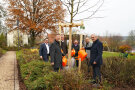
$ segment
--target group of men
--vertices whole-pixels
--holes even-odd
[[[67,44],[64,40],[64,35],[56,35],[54,42],[50,45],[49,46],[49,42],[48,38],[45,39],[43,44],[40,45],[40,51],[39,49],[40,58],[44,60],[46,62],[50,61],[49,60],[49,55],[51,58],[51,65],[53,66],[54,70],[54,71],[58,72],[58,70],[63,69],[62,64],[62,58],[63,56],[67,56],[68,50]],[[103,46],[102,42],[99,41],[98,37],[94,34],[91,35],[91,39],[93,42],[91,43],[89,38],[88,37],[85,39],[85,43],[83,43],[83,46],[87,53],[88,54],[86,58],[87,63],[88,67],[91,66],[92,66],[93,72],[93,77],[94,81],[92,81],[93,84],[98,83],[102,82],[101,81],[101,79],[100,66],[101,66],[103,62],[102,61],[102,56]],[[77,57],[78,55],[78,53],[79,49],[80,49],[78,40],[74,40],[74,42],[72,46],[72,50],[73,49],[75,50],[75,54],[74,57]],[[78,67],[79,65],[78,60],[76,60],[76,66]],[[98,81],[97,79],[98,77]]]

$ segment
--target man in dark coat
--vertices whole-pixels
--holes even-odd
[[[44,38],[44,44],[43,42],[40,46],[39,55],[40,53],[40,58],[44,60],[46,62],[48,62],[49,58],[49,53],[50,53],[48,41],[50,41],[46,38],[45,40]]]
[[[78,52],[80,48],[79,43],[78,45],[78,40],[75,40],[72,46],[72,49],[76,50],[75,51],[75,56],[73,57],[77,58],[78,56]],[[79,64],[79,60],[76,60],[76,65],[78,68]]]
[[[60,35],[57,35],[54,42],[52,44],[50,50],[52,51],[50,52],[51,58],[51,64],[54,65],[54,71],[58,72],[59,69],[62,69],[62,54],[61,47],[59,41],[60,43]]]
[[[93,42],[92,47],[85,47],[85,49],[91,50],[91,52],[90,57],[91,55],[90,59],[90,63],[88,64],[91,64],[93,69],[93,77],[94,81],[92,83],[96,84],[94,83],[100,83],[101,81],[101,77],[100,68],[103,62],[102,60],[102,56],[103,46],[102,42],[100,42],[95,34],[93,34],[92,33],[91,38]],[[98,82],[96,82],[97,80],[96,79],[98,76]]]
[[[68,51],[68,49],[66,41],[64,39],[64,35],[61,35],[61,47],[63,51],[63,54],[66,55],[67,55]]]

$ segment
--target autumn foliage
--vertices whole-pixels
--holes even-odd
[[[131,46],[127,45],[121,45],[119,48],[120,51],[123,52],[130,51],[132,49]]]
[[[19,21],[19,30],[23,31],[24,32],[29,33],[31,37],[31,41],[32,39],[34,43],[34,41],[36,36],[40,35],[42,32],[46,33],[47,31],[51,31],[56,32],[56,31],[58,27],[58,22],[63,20],[64,18],[65,11],[62,6],[62,4],[60,0],[7,0],[9,3],[8,10],[9,12],[7,20],[7,26],[12,30],[18,29],[16,28],[16,24],[17,18]]]

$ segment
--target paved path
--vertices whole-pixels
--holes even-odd
[[[18,75],[17,66],[16,57],[16,53],[13,51],[8,51],[4,56],[0,58],[0,90],[19,90],[19,86]]]

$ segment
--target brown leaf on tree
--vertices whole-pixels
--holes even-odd
[[[40,33],[45,32],[47,31],[45,30],[49,30],[53,32],[57,32],[55,31],[58,30],[58,24],[59,22],[64,20],[65,12],[65,11],[62,6],[62,2],[61,4],[60,0],[7,0],[9,3],[8,12],[9,10],[9,16],[6,21],[7,26],[12,30],[14,30],[16,28],[16,24],[17,18],[19,21],[19,30],[23,31],[24,32],[29,33],[33,39],[34,41],[36,36],[40,35]]]

